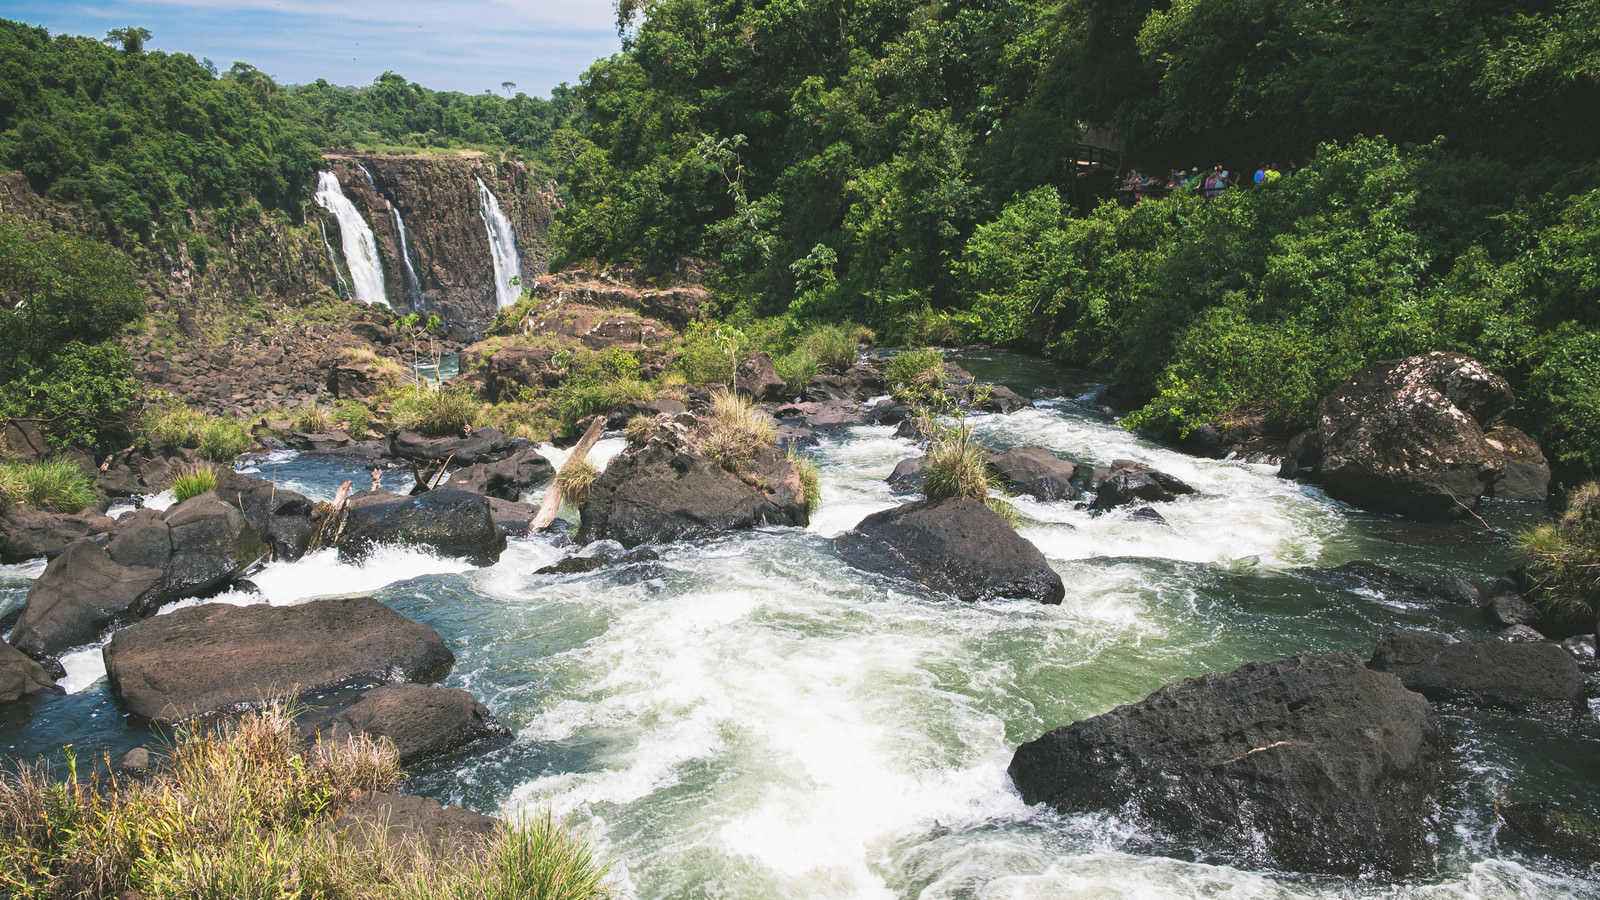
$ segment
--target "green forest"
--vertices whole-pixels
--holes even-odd
[[[875,330],[880,343],[984,342],[1042,352],[1127,387],[1138,408],[1126,422],[1169,435],[1202,425],[1309,423],[1321,395],[1366,362],[1434,349],[1460,350],[1511,378],[1520,399],[1515,422],[1542,442],[1569,476],[1590,473],[1600,464],[1600,0],[1291,3],[1282,0],[620,0],[621,50],[548,98],[433,92],[389,71],[367,87],[283,86],[245,63],[220,71],[210,61],[146,50],[140,28],[118,29],[103,40],[0,22],[0,168],[24,172],[36,191],[94,207],[117,251],[137,254],[141,244],[173,245],[192,227],[189,210],[293,216],[305,201],[321,147],[477,148],[524,157],[564,193],[552,238],[558,266],[622,263],[667,274],[680,256],[708,260],[723,316],[751,333],[793,335],[817,323],[855,323]],[[1247,174],[1267,160],[1295,168],[1293,175],[1207,199],[1193,190],[1133,203],[1117,202],[1107,171],[1077,164],[1089,135],[1117,134],[1125,169],[1216,166]],[[30,364],[36,384],[60,377],[60,336],[92,346],[137,312],[111,300],[81,335],[57,336]],[[10,312],[75,303],[48,281],[6,284]],[[55,238],[2,241],[7,257]]]

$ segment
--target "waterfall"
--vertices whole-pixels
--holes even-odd
[[[480,177],[474,176],[479,188],[480,210],[485,222],[491,249],[494,272],[497,306],[503,308],[512,305],[520,296],[520,265],[516,248],[515,237],[511,224],[503,214],[497,200]]]
[[[376,194],[377,189],[373,175],[364,165],[358,163],[357,166],[363,174],[367,182]]]
[[[336,175],[329,169],[319,173],[318,189],[314,197],[319,204],[333,213],[339,222],[342,238],[342,246],[354,285],[356,298],[371,303],[376,302],[388,305],[385,289],[381,261],[374,235],[359,211],[343,193]]]
[[[337,283],[337,289],[341,297],[348,297],[351,292],[342,272],[339,267],[336,255],[326,234],[325,224],[320,219],[318,223],[321,234],[328,256],[329,262]]]
[[[398,207],[390,204],[400,242],[400,255],[404,265],[405,285],[408,297],[414,310],[422,310],[426,304],[419,278],[412,263],[407,232]]]

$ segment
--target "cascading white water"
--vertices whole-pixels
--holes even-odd
[[[370,188],[376,193],[377,189],[374,177],[370,171],[362,164],[357,163],[357,167],[362,173]]]
[[[318,189],[315,194],[316,201],[335,216],[340,226],[342,247],[354,286],[354,297],[367,302],[388,305],[381,260],[373,233],[357,208],[344,194],[337,177],[330,169],[319,172]]]
[[[397,206],[390,205],[400,243],[400,255],[403,261],[406,291],[413,310],[423,310],[426,305],[426,299],[422,291],[420,280],[412,263],[409,242],[403,219]]]
[[[439,631],[458,658],[447,684],[474,692],[515,735],[509,743],[414,771],[407,789],[488,812],[554,809],[590,832],[625,898],[1071,898],[1126,897],[1311,898],[1600,897],[1588,875],[1499,842],[1493,810],[1498,794],[1539,781],[1575,803],[1593,802],[1592,745],[1511,731],[1487,735],[1481,722],[1456,715],[1469,800],[1441,826],[1439,874],[1399,884],[1288,875],[1128,852],[1139,826],[1110,816],[1064,816],[1023,805],[1004,773],[1014,748],[1047,729],[1106,711],[1179,679],[1300,652],[1353,650],[1364,658],[1385,629],[1419,626],[1479,638],[1478,611],[1402,602],[1329,585],[1298,569],[1367,558],[1423,578],[1454,574],[1487,584],[1505,567],[1504,537],[1463,526],[1424,540],[1420,527],[1354,511],[1261,466],[1188,457],[1146,442],[1064,400],[1029,411],[969,420],[991,446],[1041,445],[1086,464],[1139,458],[1197,487],[1197,493],[1159,507],[1165,526],[1125,514],[1015,499],[1022,527],[1069,586],[1061,606],[1004,600],[965,604],[842,565],[829,541],[869,513],[903,502],[883,481],[898,460],[921,451],[883,426],[827,434],[808,454],[820,468],[822,505],[809,528],[773,528],[657,547],[660,559],[565,576],[536,572],[572,551],[568,537],[513,538],[497,565],[481,568],[411,550],[387,549],[358,565],[327,551],[293,563],[270,563],[251,578],[262,595],[227,594],[228,602],[295,603],[322,596],[370,593]],[[278,454],[257,461],[253,474],[320,500],[365,470],[359,461]],[[125,727],[98,674],[99,655],[85,651],[68,661],[72,689],[60,715]],[[100,752],[92,738],[39,729],[17,738],[0,720],[0,750],[19,756],[71,740],[83,754]],[[0,596],[13,605],[42,565],[24,571],[0,566]],[[623,443],[612,437],[595,454],[602,462]]]
[[[520,280],[521,274],[514,233],[511,223],[503,214],[496,198],[480,177],[474,176],[479,189],[480,210],[486,225],[494,272],[497,306],[503,308],[514,304],[521,294]]]

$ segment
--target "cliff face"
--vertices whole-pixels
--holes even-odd
[[[481,205],[477,178],[493,192],[514,232],[522,276],[528,280],[546,271],[550,254],[546,240],[552,207],[544,191],[531,183],[526,167],[516,161],[498,162],[480,154],[463,154],[410,156],[325,154],[328,168],[338,176],[343,192],[361,212],[378,240],[389,302],[397,312],[437,313],[446,324],[478,333],[498,309],[492,251]],[[337,225],[333,216],[314,204],[309,207],[324,221],[336,247]],[[399,211],[407,237],[403,245],[394,212]],[[402,252],[408,253],[415,281],[410,278]]]

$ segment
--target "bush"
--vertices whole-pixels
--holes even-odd
[[[296,411],[292,423],[293,429],[298,432],[309,433],[320,433],[329,431],[332,426],[332,418],[328,409],[314,402],[311,406],[302,407]]]
[[[776,439],[776,426],[767,412],[755,408],[747,397],[735,392],[724,392],[716,395],[713,401],[713,415],[702,441],[702,448],[706,455],[730,471],[737,473],[760,452],[772,446]]]
[[[691,324],[685,334],[677,365],[689,383],[731,385],[737,364],[747,351],[750,342],[743,331],[731,325],[700,321]]]
[[[25,505],[67,513],[76,513],[96,503],[91,480],[77,465],[67,460],[51,460],[31,463],[10,462],[0,463],[0,505]]]
[[[451,435],[459,436],[470,432],[482,408],[482,403],[470,388],[460,385],[450,385],[435,391],[416,385],[396,395],[392,412],[393,423],[396,427],[413,430],[427,436],[437,437]]]
[[[218,481],[218,474],[215,468],[208,463],[183,467],[175,478],[172,486],[175,502],[180,503],[215,489]]]
[[[1541,628],[1560,633],[1588,632],[1594,630],[1600,609],[1600,483],[1591,481],[1580,487],[1569,498],[1567,508],[1558,522],[1539,526],[1520,535],[1517,542],[1528,584],[1530,601],[1543,613]]]
[[[576,900],[604,896],[605,871],[587,845],[547,816],[501,830],[475,853],[455,854],[423,842],[396,844],[335,834],[331,823],[362,793],[395,789],[402,777],[393,745],[361,736],[338,742],[303,743],[288,706],[279,702],[216,730],[190,726],[177,733],[168,755],[148,778],[133,780],[96,772],[80,784],[74,757],[67,751],[65,781],[52,780],[44,763],[26,764],[0,778],[0,884],[15,897],[115,897],[129,892],[146,897],[251,898],[316,897],[325,900],[379,900],[385,898],[543,897]]]
[[[148,442],[154,445],[163,445],[197,450],[204,459],[228,464],[252,444],[252,439],[247,427],[242,423],[208,415],[174,403],[149,410],[141,417],[139,427]]]
[[[575,506],[582,506],[586,500],[590,488],[598,473],[597,468],[584,457],[575,456],[568,459],[557,473],[557,484],[561,488],[563,499]]]
[[[369,432],[374,418],[373,410],[363,401],[352,399],[341,399],[329,415],[331,422],[338,425],[345,431],[358,439]]]
[[[889,361],[886,374],[897,399],[912,403],[933,403],[942,392],[946,377],[942,354],[934,348],[900,353]]]
[[[794,467],[801,482],[804,502],[808,517],[814,515],[820,506],[820,471],[813,461],[793,451],[792,447],[786,456]]]
[[[562,427],[569,429],[577,423],[595,414],[609,413],[630,402],[652,400],[657,394],[656,388],[649,383],[632,378],[607,378],[603,379],[573,378],[552,390],[551,395]]]
[[[875,336],[869,328],[851,323],[846,323],[820,325],[806,331],[799,339],[797,348],[816,360],[818,364],[842,371],[854,365],[861,343],[870,343]]]

